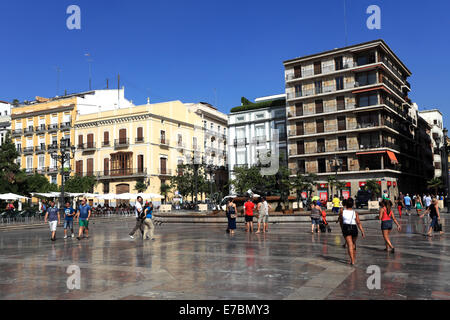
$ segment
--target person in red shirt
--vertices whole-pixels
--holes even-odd
[[[244,210],[246,226],[246,231],[247,233],[250,229],[250,232],[253,232],[253,211],[255,207],[254,203],[252,201],[251,202],[249,197],[248,196],[247,200],[244,205]]]

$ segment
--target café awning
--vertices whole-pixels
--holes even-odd
[[[387,151],[387,153],[390,159],[392,164],[398,164],[398,161],[395,155],[392,151]]]

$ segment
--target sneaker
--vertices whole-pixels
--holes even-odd
[[[77,239],[80,240],[82,239],[78,236]]]
[[[75,237],[73,233],[72,233],[71,237],[74,238]]]
[[[65,234],[64,239],[67,239],[67,235],[66,236]]]
[[[134,239],[134,236],[130,235],[130,238],[133,239]]]
[[[155,238],[150,239],[153,240],[153,241],[157,239]]]

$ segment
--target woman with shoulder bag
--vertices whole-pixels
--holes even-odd
[[[400,231],[401,227],[395,217],[392,208],[392,202],[388,200],[383,200],[382,205],[379,212],[379,219],[381,222],[381,228],[386,247],[384,250],[389,251],[395,252],[395,249],[390,240],[389,235],[392,230],[393,222],[397,225],[397,230]]]
[[[350,264],[353,265],[355,264],[356,252],[356,242],[358,235],[358,227],[361,232],[363,238],[365,238],[365,233],[361,223],[359,217],[358,213],[353,209],[354,201],[352,198],[348,198],[346,202],[344,210],[340,214],[339,220],[341,224],[343,235],[346,241],[348,253],[350,257]]]
[[[230,199],[228,203],[227,208],[228,228],[228,230],[230,234],[234,234],[235,232],[236,226],[236,222],[237,214],[236,216],[237,209],[233,199]]]

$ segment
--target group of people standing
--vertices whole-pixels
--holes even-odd
[[[268,227],[269,211],[272,207],[268,203],[265,197],[260,197],[256,206],[254,202],[248,196],[243,208],[246,226],[245,229],[246,232],[253,232],[253,222],[254,212],[256,208],[258,216],[258,227],[256,233],[260,233],[262,228],[262,232],[264,233],[268,232]],[[235,234],[236,227],[237,209],[234,199],[227,200],[226,215],[228,219],[228,224],[227,231],[231,234]]]
[[[89,238],[89,220],[91,216],[92,212],[91,207],[87,203],[86,198],[83,198],[80,205],[76,210],[71,207],[70,202],[66,202],[64,209],[64,239],[68,238],[67,234],[69,229],[71,232],[71,238],[74,238],[74,230],[73,223],[74,217],[79,224],[79,227],[77,239],[81,241],[82,237]],[[56,241],[56,234],[57,226],[61,224],[60,209],[56,206],[54,200],[50,201],[48,207],[45,203],[41,206],[44,213],[45,211],[44,222],[46,224],[48,220],[51,234],[51,241]]]
[[[354,201],[351,197],[343,201],[343,208],[340,209],[338,218],[345,241],[344,247],[347,247],[351,265],[354,265],[356,257],[356,243],[358,236],[358,228],[364,239],[365,233],[357,212],[353,209],[354,205]],[[395,253],[395,248],[390,239],[390,234],[395,223],[397,231],[401,232],[401,226],[395,216],[393,209],[393,204],[389,198],[383,198],[380,204],[379,214],[378,218],[381,223],[381,230],[385,245],[385,251]],[[430,215],[431,223],[426,236],[432,236],[432,232],[439,223],[440,217],[438,202],[436,198],[424,200],[427,204],[425,211],[419,215],[422,219],[426,213]],[[408,194],[401,199],[406,206],[408,216],[412,200]],[[313,205],[311,212],[312,226],[316,225],[315,224],[316,217],[317,213]],[[416,208],[421,208],[421,198],[416,196],[416,204],[420,204]],[[439,231],[442,235],[442,226]]]

